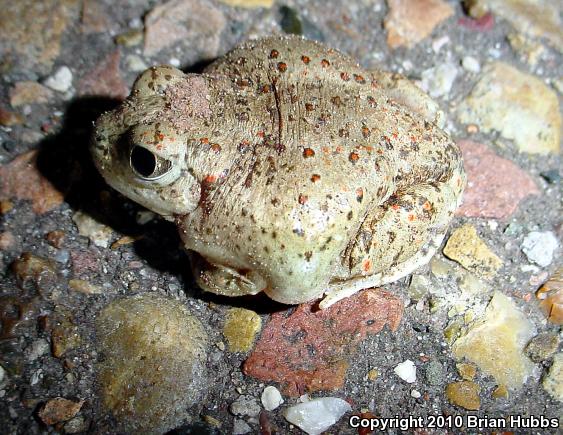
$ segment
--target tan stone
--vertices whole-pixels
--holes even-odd
[[[144,51],[145,56],[151,56],[170,46],[187,41],[205,57],[213,57],[217,56],[220,44],[220,34],[226,24],[226,19],[221,10],[208,0],[172,0],[158,5],[149,12],[145,19],[145,28]]]
[[[563,325],[563,267],[559,267],[552,275],[546,283],[536,292],[536,296],[540,301],[540,307],[549,321],[554,324],[559,325]]]
[[[220,2],[234,7],[253,8],[263,7],[264,8],[271,8],[275,0],[219,0]]]
[[[561,6],[557,1],[549,0],[466,0],[465,2],[469,4],[469,13],[473,16],[477,18],[488,10],[501,17],[507,20],[518,30],[533,36],[546,38],[552,45],[560,51],[563,51],[563,24],[560,18]]]
[[[457,363],[456,367],[461,377],[465,380],[469,380],[469,381],[473,380],[476,374],[476,368],[473,364],[463,363]]]
[[[112,236],[112,229],[96,220],[91,216],[81,211],[79,211],[74,214],[72,218],[78,229],[79,234],[89,238],[95,245],[106,249],[109,245],[109,241]]]
[[[78,328],[74,322],[72,314],[68,311],[61,308],[57,312],[54,318],[54,325],[51,332],[51,348],[53,356],[57,358],[62,358],[66,353],[75,349],[81,344],[82,340]]]
[[[92,284],[87,281],[78,279],[70,279],[69,282],[69,287],[70,289],[83,294],[103,294],[104,290],[103,288]]]
[[[533,370],[535,365],[524,355],[524,348],[529,340],[535,335],[535,328],[528,318],[519,310],[511,299],[499,292],[495,292],[483,316],[475,321],[453,345],[454,356],[459,359],[464,358],[474,363],[486,374],[493,376],[499,384],[505,385],[509,388],[514,389],[521,387]]]
[[[61,40],[63,34],[70,22],[77,18],[80,2],[76,0],[20,0],[16,1],[8,0],[0,0],[0,39],[2,43],[0,50],[0,58],[19,68],[28,69],[36,67],[47,73],[60,52]]]
[[[537,42],[526,37],[520,33],[512,33],[507,36],[507,38],[513,50],[519,54],[529,65],[533,66],[537,65],[541,57],[545,52],[544,46]]]
[[[45,213],[59,206],[63,200],[63,194],[56,189],[39,171],[36,164],[38,151],[32,150],[17,157],[9,163],[0,167],[0,200],[7,200],[15,198],[25,200],[31,200],[33,211],[39,214]]]
[[[555,355],[553,363],[549,370],[548,374],[544,378],[542,384],[544,388],[551,396],[560,401],[563,402],[563,353],[561,352]]]
[[[207,345],[207,337],[203,326],[180,302],[153,294],[146,294],[113,301],[99,314],[96,324],[100,352],[105,356],[97,367],[103,406],[115,416],[120,426],[119,431],[127,433],[165,433],[187,418],[187,409],[202,399],[202,392],[207,383],[205,368]]]
[[[80,410],[85,400],[81,400],[77,402],[59,397],[47,401],[46,403],[38,413],[39,416],[44,423],[48,425],[52,425],[56,423],[67,421],[74,417]]]
[[[441,0],[387,0],[389,7],[389,12],[384,22],[384,26],[387,31],[387,43],[392,48],[396,48],[402,46],[411,47],[430,35],[435,27],[454,13],[453,8],[447,3]]]
[[[261,319],[259,315],[253,311],[241,308],[232,308],[227,311],[223,332],[228,344],[228,347],[231,352],[246,352],[252,349],[256,335],[261,331]]]
[[[480,387],[472,381],[460,381],[448,384],[446,388],[446,396],[451,403],[469,410],[478,410],[480,407],[480,396],[479,398]]]
[[[503,264],[502,260],[490,250],[477,234],[477,230],[471,224],[467,224],[455,230],[448,240],[444,248],[443,253],[449,258],[459,263],[465,268],[479,276],[490,279],[494,276]]]
[[[481,77],[467,98],[463,101],[458,110],[458,116],[461,122],[468,124],[478,124],[480,129],[485,132],[498,131],[502,137],[512,140],[521,152],[543,154],[559,152],[561,120],[557,95],[537,77],[524,73],[509,65],[501,62],[495,62],[486,66]]]

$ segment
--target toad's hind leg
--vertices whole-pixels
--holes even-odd
[[[355,237],[348,246],[342,257],[342,264],[348,271],[346,276],[339,276],[329,284],[325,297],[320,304],[320,308],[325,308],[346,297],[364,288],[378,286],[395,281],[411,273],[419,267],[427,263],[441,245],[451,216],[457,204],[453,197],[454,193],[448,182],[435,185],[428,184],[413,186],[392,196],[383,204],[376,207],[366,216]]]
[[[397,265],[391,270],[385,273],[381,272],[373,275],[356,277],[346,281],[338,283],[331,283],[322,300],[319,304],[319,309],[324,309],[343,299],[352,295],[361,290],[379,286],[396,281],[414,271],[418,268],[428,263],[435,253],[441,244],[445,234],[440,234],[435,236],[431,241],[412,257],[406,261]]]

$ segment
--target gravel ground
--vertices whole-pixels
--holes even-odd
[[[225,346],[224,323],[228,310],[235,306],[255,311],[266,326],[273,312],[294,310],[260,297],[230,299],[202,293],[194,283],[174,226],[152,215],[108,187],[95,170],[87,149],[94,119],[120,102],[143,67],[167,62],[194,73],[241,41],[272,33],[297,32],[348,53],[363,66],[401,73],[424,83],[424,71],[445,64],[454,64],[458,75],[437,100],[448,117],[446,128],[456,140],[468,139],[483,144],[522,170],[514,178],[530,177],[538,192],[521,200],[514,212],[485,217],[470,213],[456,217],[449,232],[468,223],[475,227],[480,238],[502,261],[502,267],[460,310],[452,311],[460,296],[460,284],[468,274],[465,268],[437,253],[447,273],[437,273],[438,263],[423,268],[415,275],[426,277],[419,296],[409,277],[385,287],[405,304],[399,329],[370,334],[354,346],[342,389],[311,392],[311,397],[341,397],[353,406],[327,433],[359,433],[348,425],[348,416],[361,413],[384,417],[423,417],[428,427],[429,416],[477,416],[489,418],[516,415],[555,418],[563,416],[560,402],[542,388],[558,345],[536,364],[526,382],[503,397],[493,398],[499,382],[479,367],[471,383],[480,387],[480,403],[474,411],[450,402],[445,386],[462,379],[447,331],[469,308],[479,317],[495,290],[511,297],[537,331],[558,339],[560,326],[546,321],[533,293],[561,266],[561,161],[558,152],[535,153],[519,152],[518,145],[498,132],[461,125],[455,113],[480,77],[487,62],[502,61],[541,80],[561,102],[562,56],[556,45],[542,37],[529,39],[542,54],[532,63],[509,42],[508,35],[524,35],[507,20],[494,14],[493,24],[469,19],[458,1],[449,1],[453,14],[414,46],[390,49],[383,23],[390,10],[387,2],[374,0],[276,2],[272,7],[245,8],[203,1],[176,1],[189,11],[180,40],[159,35],[150,47],[148,40],[155,9],[171,3],[134,0],[122,1],[47,1],[42,8],[2,4],[17,31],[4,24],[1,37],[0,138],[1,192],[0,249],[0,317],[1,321],[0,348],[0,431],[5,434],[167,432],[172,425],[138,428],[131,421],[142,421],[146,411],[122,416],[101,400],[103,387],[97,367],[107,358],[96,331],[98,314],[113,301],[136,294],[155,293],[180,301],[205,327],[209,345],[200,399],[183,407],[172,433],[302,433],[284,419],[281,410],[299,400],[284,394],[285,404],[273,411],[255,412],[246,404],[238,417],[230,406],[244,394],[259,404],[264,385],[280,385],[244,375],[241,367],[251,352],[233,352]],[[559,241],[552,260],[545,266],[532,265],[520,247],[531,231],[550,232]],[[492,429],[470,429],[465,419],[463,426],[425,430],[389,429],[386,433],[490,433]],[[417,367],[417,382],[410,384],[401,380],[392,369],[409,358]],[[46,416],[46,402],[59,396],[81,404],[76,410],[69,403],[60,406],[68,415]],[[23,83],[32,90],[18,103],[14,89]],[[515,433],[557,433],[554,428],[520,429]],[[71,69],[72,81],[68,87],[64,73],[54,74],[65,66]],[[147,368],[147,384],[159,378]],[[508,184],[501,193],[517,196]],[[561,391],[563,382],[560,374],[555,383]],[[32,89],[31,82],[46,85]]]

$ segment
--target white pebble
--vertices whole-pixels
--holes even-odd
[[[432,48],[435,53],[438,53],[442,47],[450,42],[450,38],[447,36],[442,36],[442,37],[435,39],[432,43]]]
[[[474,57],[470,56],[465,56],[462,60],[461,64],[464,69],[469,72],[476,73],[480,72],[480,64],[478,60]]]
[[[304,403],[298,404],[285,409],[283,413],[285,418],[291,423],[299,427],[305,432],[310,435],[317,435],[323,432],[338,421],[345,413],[351,411],[351,406],[345,401],[339,398],[329,397],[314,399]]]
[[[521,247],[528,260],[542,267],[550,265],[553,259],[553,255],[558,246],[558,241],[554,234],[550,231],[542,232],[538,232],[534,231],[529,233],[524,240]]]
[[[66,92],[71,88],[73,76],[71,70],[67,66],[63,66],[58,68],[56,72],[44,81],[45,86],[59,92]]]
[[[416,390],[412,390],[410,394],[411,396],[412,397],[417,399],[421,397],[421,393],[420,392]]]
[[[281,394],[277,388],[273,386],[267,386],[264,390],[261,396],[261,401],[264,407],[268,411],[272,411],[279,407],[284,401]]]
[[[126,57],[125,61],[128,70],[134,72],[138,72],[143,71],[148,68],[148,67],[141,57],[137,55],[131,54]]]
[[[445,63],[421,72],[421,86],[432,98],[447,96],[451,89],[458,72],[458,67],[452,63]]]
[[[181,61],[177,58],[173,58],[169,59],[169,64],[177,68],[180,67],[181,63]]]
[[[138,225],[144,225],[150,222],[157,217],[155,213],[151,211],[145,210],[146,211],[141,211],[137,212],[136,217],[136,221]]]
[[[0,388],[2,388],[5,384],[7,380],[6,373],[5,369],[0,365]]]
[[[414,383],[416,380],[416,367],[413,361],[408,359],[403,362],[399,364],[394,368],[394,372],[403,380],[408,383]]]

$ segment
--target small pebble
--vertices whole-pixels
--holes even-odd
[[[408,383],[414,383],[416,380],[416,367],[413,361],[408,359],[403,362],[399,364],[394,368],[394,372],[403,380]]]
[[[169,64],[177,68],[180,67],[181,63],[181,61],[177,58],[173,58],[169,59]]]
[[[452,63],[444,63],[434,67],[423,71],[421,75],[421,86],[432,98],[441,97],[446,97],[450,92],[458,72],[458,67]]]
[[[491,396],[495,399],[504,398],[508,398],[508,390],[505,385],[500,385],[492,392]]]
[[[134,72],[139,72],[143,71],[148,68],[147,64],[144,62],[142,58],[136,55],[130,54],[132,55],[128,55],[125,59],[125,66],[126,64],[128,70]]]
[[[0,365],[0,388],[2,388],[6,385],[7,381],[7,377],[5,369]]]
[[[252,431],[252,429],[244,420],[240,419],[235,419],[234,421],[232,434],[235,435],[241,435],[245,434],[253,432]]]
[[[42,338],[34,341],[29,349],[26,353],[27,359],[30,361],[34,361],[39,358],[43,355],[49,352],[50,348],[50,344],[47,340]],[[1,380],[0,383],[1,385]]]
[[[261,408],[257,400],[251,396],[245,395],[241,395],[237,400],[230,405],[230,410],[232,414],[240,416],[244,416],[255,417],[259,415]]]
[[[339,398],[331,397],[319,398],[295,405],[285,409],[283,413],[285,418],[291,423],[299,427],[305,432],[310,435],[317,435],[322,433],[335,423],[347,412],[351,411],[351,406],[346,401]]]
[[[73,76],[71,70],[66,66],[60,66],[55,73],[47,78],[44,82],[45,86],[46,86],[53,90],[60,92],[67,92],[71,88]]]
[[[444,369],[442,365],[439,361],[431,361],[426,368],[425,372],[426,378],[429,384],[434,386],[442,384],[444,379]]]
[[[548,359],[556,353],[560,342],[558,334],[545,332],[537,335],[529,342],[525,349],[526,353],[531,360],[537,363],[539,363]]]
[[[136,223],[139,225],[144,225],[155,219],[156,215],[154,212],[150,211],[138,211],[136,215]]]
[[[465,56],[462,60],[461,64],[463,68],[467,71],[472,73],[476,73],[480,72],[480,66],[479,62],[475,57],[469,56]]]
[[[550,265],[553,259],[553,255],[558,246],[558,241],[554,234],[550,231],[542,232],[533,231],[526,236],[521,247],[528,260],[542,267],[545,267]]]
[[[553,169],[540,173],[540,176],[544,179],[550,184],[556,184],[560,182],[561,180],[561,175],[560,175],[558,170],[557,169]]]
[[[438,53],[441,49],[444,46],[450,42],[450,38],[446,35],[436,39],[432,41],[432,50],[436,53]]]
[[[420,392],[416,390],[412,390],[410,394],[413,398],[417,399],[421,397],[421,393]]]
[[[459,382],[454,382],[447,385],[446,390],[446,395],[450,403],[469,410],[478,410],[480,407],[480,396],[479,398],[480,387],[472,381],[461,381]]]
[[[261,396],[261,401],[263,406],[266,411],[270,411],[274,410],[280,406],[284,401],[281,394],[277,388],[273,386],[267,386],[264,390]]]

